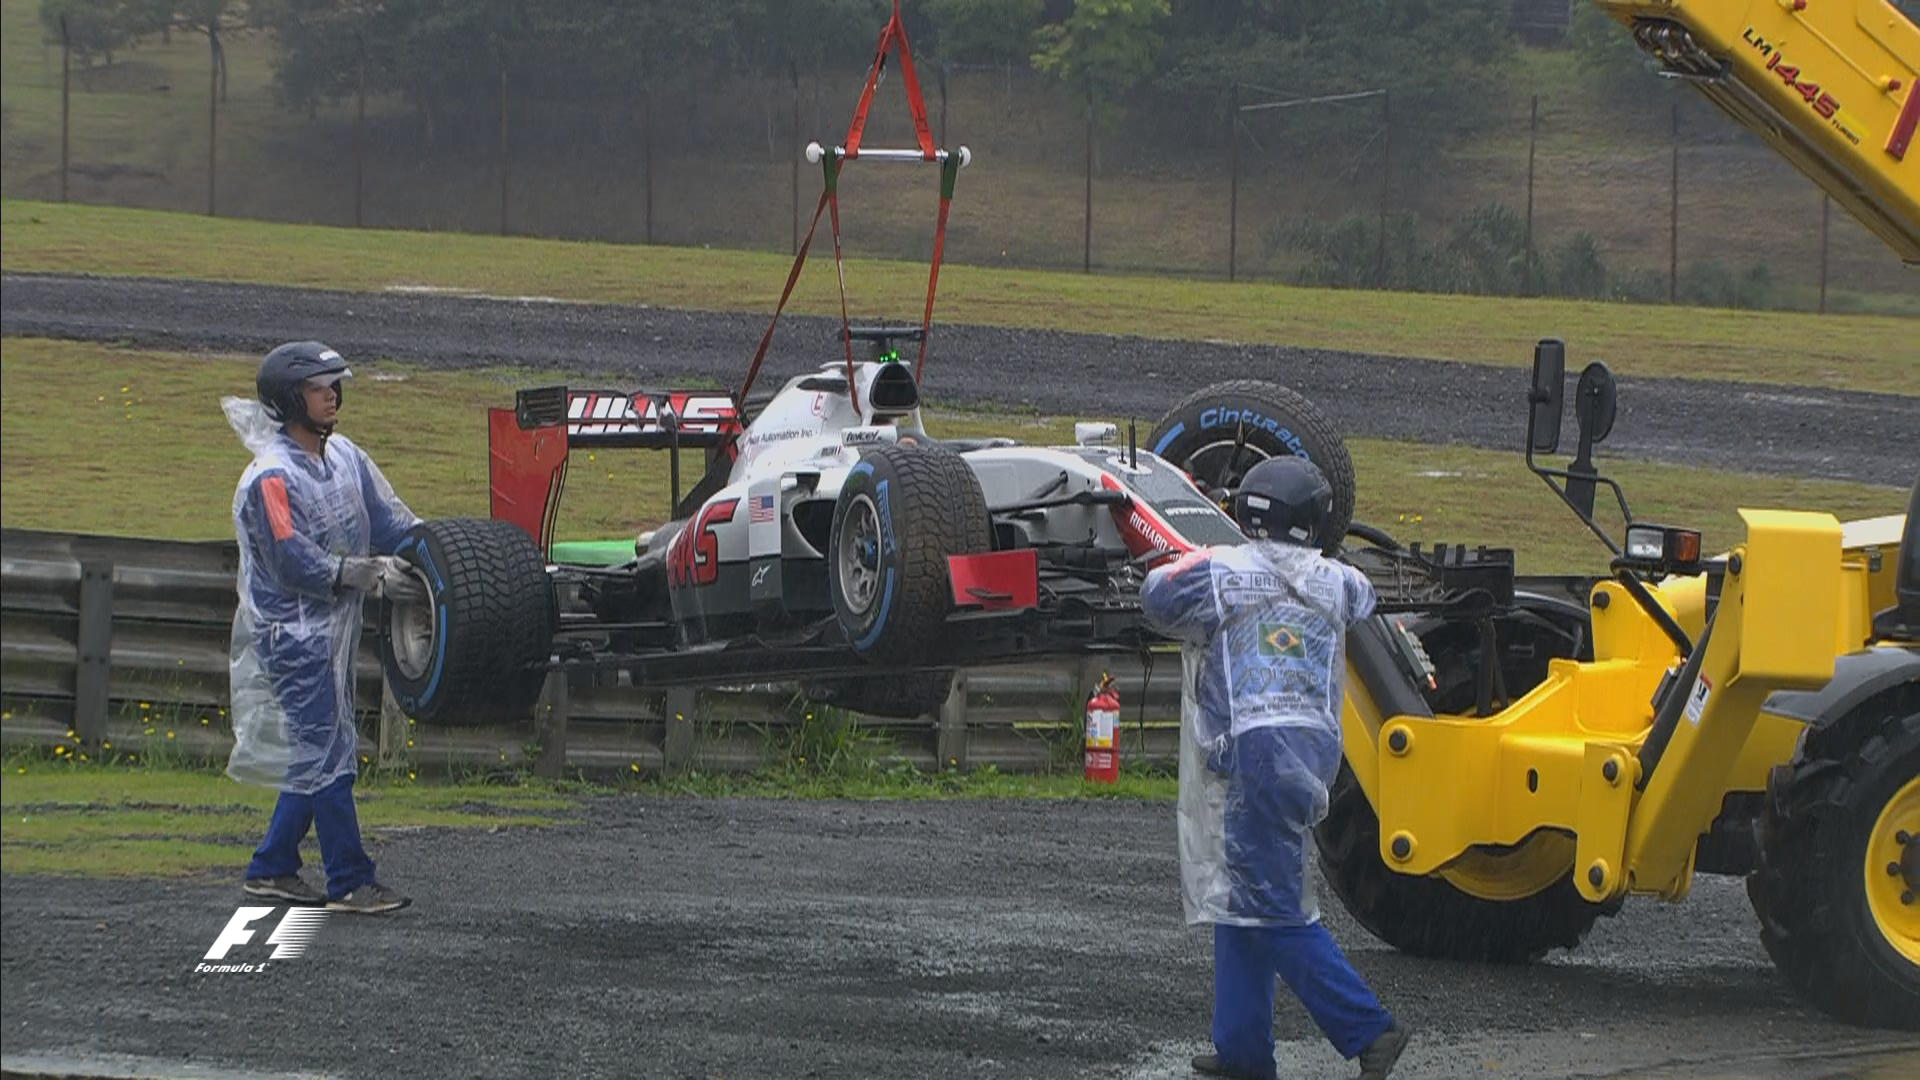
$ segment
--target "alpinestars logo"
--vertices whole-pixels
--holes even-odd
[[[252,925],[271,915],[277,909],[269,906],[241,906],[236,910],[195,969],[195,973],[238,973],[251,974],[265,972],[274,960],[296,959],[303,956],[329,913],[323,908],[290,907],[260,946],[274,946],[270,956],[258,961],[231,961],[228,954],[236,947],[251,945],[260,931]]]

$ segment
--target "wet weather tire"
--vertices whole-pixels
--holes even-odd
[[[1920,846],[1912,821],[1920,768],[1920,684],[1911,683],[1808,730],[1792,762],[1772,770],[1761,824],[1759,865],[1746,882],[1766,949],[1789,983],[1813,1004],[1840,1019],[1861,1025],[1920,1030],[1920,963],[1914,956],[1920,928],[1920,902],[1903,902],[1902,893],[1914,898]],[[1900,846],[1878,832],[1906,834],[1904,861]]]
[[[1329,814],[1316,829],[1322,871],[1348,912],[1372,934],[1397,949],[1417,956],[1479,962],[1518,963],[1537,959],[1553,948],[1575,948],[1599,916],[1613,909],[1585,901],[1568,876],[1531,895],[1511,900],[1491,900],[1471,895],[1440,876],[1406,876],[1390,870],[1380,854],[1378,818],[1356,778],[1344,764],[1330,795]]]
[[[1256,380],[1235,380],[1215,384],[1192,394],[1169,411],[1149,435],[1145,448],[1192,475],[1203,490],[1230,491],[1255,463],[1284,453],[1305,457],[1321,469],[1334,490],[1333,514],[1327,523],[1327,551],[1333,551],[1344,537],[1354,509],[1355,479],[1351,459],[1341,437],[1328,419],[1306,398],[1283,386]]]
[[[401,544],[396,554],[413,564],[431,592],[425,604],[388,604],[380,654],[386,677],[401,708],[418,722],[453,725],[525,720],[545,681],[541,666],[550,656],[556,619],[554,598],[541,552],[524,531],[507,521],[451,518],[418,524]]]
[[[873,662],[908,665],[938,660],[949,645],[940,634],[952,606],[947,556],[991,550],[992,532],[984,495],[974,472],[959,455],[938,447],[895,446],[873,449],[847,474],[836,504],[828,547],[829,585],[837,619],[854,651]]]

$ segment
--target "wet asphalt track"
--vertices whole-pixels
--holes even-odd
[[[332,916],[303,959],[274,962],[264,974],[195,975],[192,970],[242,898],[233,880],[129,882],[0,878],[0,979],[8,1069],[34,1060],[117,1060],[342,1077],[1039,1077],[1185,1080],[1188,1056],[1205,1050],[1210,991],[1209,939],[1180,925],[1171,805],[1133,802],[807,802],[601,798],[582,804],[585,824],[535,832],[390,831],[372,838],[385,878],[417,896],[417,907],[385,918]],[[1415,961],[1368,939],[1329,899],[1329,924],[1387,1003],[1420,1030],[1397,1075],[1412,1077],[1909,1077],[1920,1074],[1920,1037],[1842,1027],[1808,1011],[1773,975],[1738,882],[1703,877],[1684,906],[1634,900],[1578,950],[1523,969]],[[1297,1007],[1284,1003],[1277,1020],[1284,1076],[1342,1078],[1355,1072],[1316,1038]],[[233,838],[236,868],[253,838]]]
[[[318,337],[354,358],[387,357],[442,367],[515,365],[530,370],[613,372],[628,384],[657,386],[692,377],[730,386],[739,379],[765,327],[764,315],[394,293],[359,293],[184,281],[9,273],[0,278],[0,330],[7,334],[114,341],[149,347],[260,351],[291,338]],[[1291,386],[1321,406],[1345,434],[1515,450],[1524,436],[1525,369],[1271,346],[1231,345],[942,324],[924,384],[929,403],[971,406],[1000,404],[1092,419],[1138,417],[1147,428],[1176,400],[1213,381],[1254,376]],[[1909,486],[1920,467],[1920,397],[1680,379],[1621,379],[1619,418],[1605,453],[1684,464]],[[767,375],[807,370],[836,356],[837,322],[792,316],[781,323]],[[1586,363],[1576,344],[1569,356],[1570,373]]]

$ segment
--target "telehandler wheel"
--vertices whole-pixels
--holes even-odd
[[[1323,872],[1348,911],[1372,934],[1396,948],[1417,956],[1481,962],[1518,963],[1538,958],[1553,948],[1574,948],[1601,914],[1612,914],[1617,906],[1588,903],[1580,896],[1569,875],[1559,869],[1552,836],[1536,836],[1509,855],[1475,855],[1471,877],[1477,891],[1505,899],[1475,895],[1442,876],[1414,877],[1393,872],[1380,856],[1378,819],[1353,773],[1344,764],[1330,795],[1329,813],[1316,830]]]
[[[1773,770],[1762,820],[1759,866],[1747,881],[1767,952],[1797,991],[1836,1018],[1863,1025],[1920,1030],[1920,684],[1910,683],[1847,714],[1809,729],[1793,762]]]

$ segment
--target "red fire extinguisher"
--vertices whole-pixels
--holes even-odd
[[[1120,700],[1111,675],[1103,673],[1101,680],[1087,704],[1085,723],[1085,780],[1098,783],[1115,783],[1119,776],[1119,758],[1117,735],[1120,710]]]

